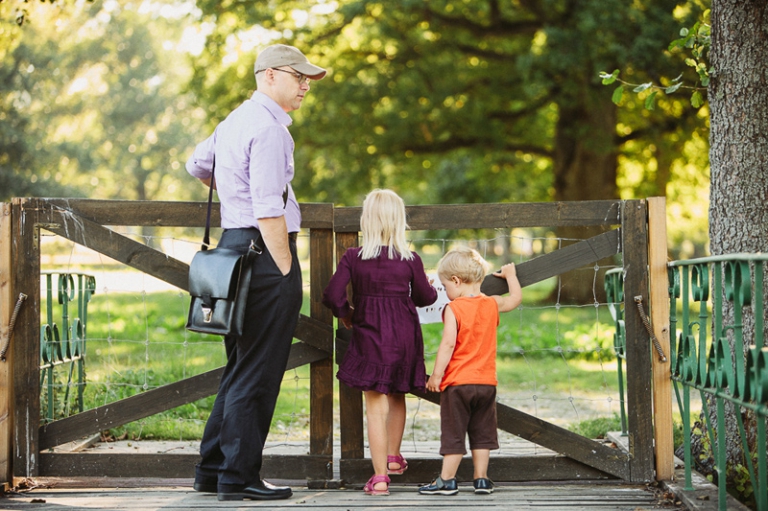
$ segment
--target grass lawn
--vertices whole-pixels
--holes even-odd
[[[183,292],[120,293],[97,290],[88,307],[85,409],[89,409],[219,367],[225,363],[224,347],[220,338],[187,332],[184,328],[189,297]],[[616,394],[616,361],[613,356],[611,319],[606,307],[538,307],[530,299],[518,310],[502,315],[499,330],[499,352],[498,371],[500,400],[510,400],[510,405],[524,407],[525,401],[561,400],[562,408],[571,411],[594,399],[604,401],[609,393]],[[199,439],[214,398],[209,397],[110,431],[114,437],[168,439]],[[309,369],[305,366],[286,372],[273,423],[273,435],[289,439],[308,436],[309,406]],[[442,329],[442,324],[423,324],[427,372],[431,372]],[[57,369],[57,383],[64,383],[68,369],[66,364]],[[63,408],[60,390],[57,394],[56,412],[59,417]],[[576,417],[593,418],[592,406]],[[309,301],[305,299],[303,313],[308,315]],[[527,295],[536,299],[536,289]]]

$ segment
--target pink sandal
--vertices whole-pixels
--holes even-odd
[[[389,495],[389,483],[391,482],[389,477],[385,475],[373,475],[364,486],[364,492],[369,495],[381,496],[385,496]],[[387,490],[379,490],[375,489],[375,484],[383,482],[387,484]]]
[[[387,460],[387,468],[388,474],[397,475],[401,475],[406,471],[408,467],[408,463],[402,455],[388,455]],[[400,466],[396,469],[390,469],[389,466],[390,463],[396,463]]]

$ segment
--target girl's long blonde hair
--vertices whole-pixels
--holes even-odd
[[[379,256],[382,246],[388,246],[389,258],[394,260],[396,252],[403,259],[412,260],[413,255],[405,238],[405,232],[407,228],[404,202],[395,192],[385,189],[375,189],[368,194],[364,200],[360,223],[363,239],[361,255],[361,259],[371,259]]]

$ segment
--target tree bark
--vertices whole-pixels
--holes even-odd
[[[615,134],[617,118],[616,108],[602,85],[586,86],[586,91],[575,104],[560,104],[556,129],[554,155],[554,197],[556,201],[577,201],[614,199],[618,197],[616,180],[617,150]],[[605,270],[601,269],[596,279],[594,271],[579,269],[561,275],[558,286],[550,298],[562,303],[584,304],[605,301],[601,277]],[[581,227],[564,227],[557,230],[558,237],[563,239],[562,246],[566,246],[601,233],[605,229]],[[611,261],[600,261],[601,266]]]
[[[768,166],[768,77],[765,71],[765,57],[768,53],[768,0],[712,0],[712,28],[711,61],[712,75],[708,90],[711,123],[710,142],[711,185],[709,218],[710,248],[713,255],[743,252],[755,253],[768,251],[768,182],[765,177]],[[740,439],[734,408],[729,405],[726,418],[728,463],[742,463]],[[750,307],[744,307],[744,326],[745,352],[754,336],[754,317]],[[724,305],[723,325],[733,324],[733,305],[722,297]],[[710,414],[714,419],[715,407],[711,401]],[[747,418],[747,428],[754,423]],[[731,347],[736,349],[731,337]]]

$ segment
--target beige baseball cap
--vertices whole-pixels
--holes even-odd
[[[296,47],[282,44],[276,44],[268,47],[261,51],[258,56],[254,68],[254,72],[257,73],[269,68],[275,68],[283,66],[289,66],[298,72],[314,80],[321,80],[326,74],[326,70],[310,63],[305,55]]]

